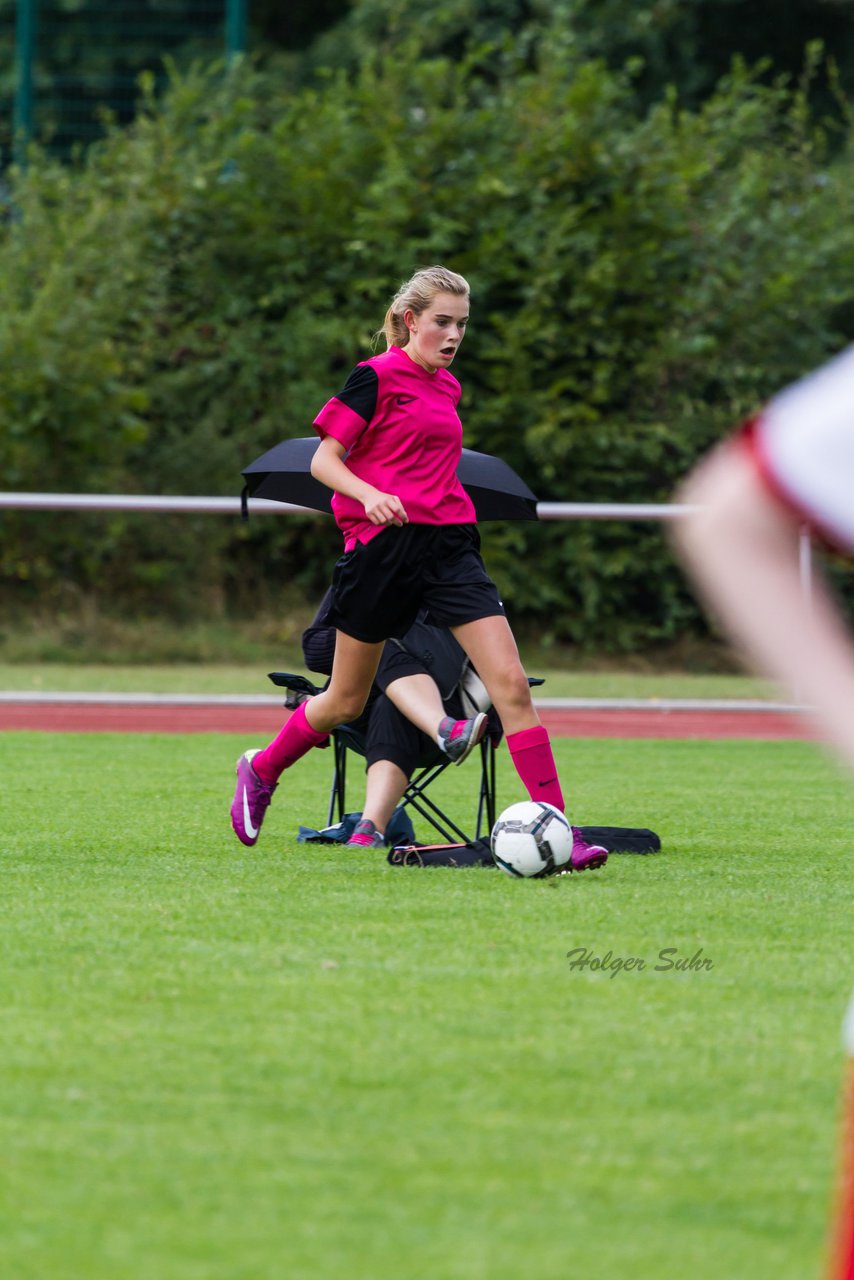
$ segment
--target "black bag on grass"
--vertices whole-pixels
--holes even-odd
[[[654,831],[644,828],[628,828],[605,826],[582,826],[577,828],[586,842],[604,847],[611,853],[616,854],[620,853],[647,854],[660,852],[661,846],[661,839]]]
[[[436,845],[398,844],[389,853],[387,859],[391,866],[435,867],[495,867],[488,837],[483,837],[473,842],[465,844]],[[606,848],[610,854],[626,853],[645,854],[658,852],[661,847],[660,837],[654,832],[644,828],[598,827],[584,826],[577,828],[585,841]]]
[[[405,866],[428,867],[442,866],[459,868],[464,867],[495,867],[491,852],[489,838],[483,837],[471,843],[443,845],[424,845],[410,844],[398,845],[389,852],[387,860],[391,866]]]

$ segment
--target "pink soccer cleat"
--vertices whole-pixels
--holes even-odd
[[[590,844],[583,840],[577,827],[572,827],[573,845],[570,863],[564,870],[568,872],[595,869],[604,865],[608,857],[608,852],[604,847]]]
[[[277,784],[269,784],[262,781],[255,772],[250,762],[259,751],[251,750],[244,753],[237,762],[237,784],[231,808],[231,820],[233,828],[238,838],[244,845],[255,846],[268,807]]]

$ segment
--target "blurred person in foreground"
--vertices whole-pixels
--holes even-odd
[[[817,578],[810,603],[805,600],[799,573],[798,538],[804,526],[827,547],[854,559],[854,347],[849,348],[822,368],[778,394],[734,436],[702,460],[679,489],[676,501],[697,506],[674,526],[674,542],[702,595],[727,631],[761,672],[787,685],[815,715],[825,736],[854,769],[854,639],[824,580]]]
[[[854,637],[823,580],[816,582],[811,601],[805,601],[798,566],[798,537],[804,526],[829,548],[854,558],[854,350],[852,346],[822,368],[777,395],[753,421],[699,464],[680,489],[677,500],[698,506],[675,529],[674,540],[699,588],[732,637],[741,644],[760,671],[788,685],[816,716],[820,729],[848,765],[854,769]],[[854,1279],[854,997],[845,1022],[845,1041],[849,1059],[841,1140],[840,1170],[826,1273],[828,1280]]]

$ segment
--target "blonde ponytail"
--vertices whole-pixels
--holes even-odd
[[[384,336],[387,349],[393,345],[405,346],[409,339],[409,331],[404,320],[405,312],[410,310],[417,316],[429,307],[439,293],[448,293],[459,296],[469,296],[469,286],[464,277],[442,266],[432,266],[418,271],[396,293],[387,311],[382,329],[377,337]]]

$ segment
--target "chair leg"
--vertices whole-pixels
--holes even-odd
[[[445,841],[453,843],[455,838],[461,843],[466,844],[470,842],[469,836],[430,801],[428,797],[421,795],[409,797],[405,800],[405,807],[411,807],[423,817]],[[446,823],[447,827],[441,824]]]
[[[487,806],[489,829],[490,836],[496,821],[496,750],[494,742],[490,739],[487,749],[489,758],[489,776]]]
[[[446,814],[426,793],[427,788],[448,766],[448,761],[444,760],[438,764],[428,765],[411,779],[401,800],[401,808],[411,807],[447,842],[471,843],[471,837]],[[481,774],[478,799],[476,838],[480,838],[485,814],[491,832],[495,819],[495,750],[490,738],[480,742],[481,760]],[[332,746],[334,763],[329,802],[327,825],[342,821],[346,811],[346,779],[348,746],[342,735],[333,734]]]
[[[495,746],[490,737],[486,737],[480,742],[481,758],[481,776],[477,815],[476,839],[480,839],[483,833],[483,817],[485,811],[487,820],[487,835],[491,834],[495,821],[496,796],[495,789]]]
[[[331,786],[327,825],[332,825],[335,818],[337,808],[337,823],[344,819],[346,800],[346,778],[347,746],[333,734],[334,771]]]
[[[463,843],[469,843],[470,837],[442,810],[426,795],[426,790],[440,773],[447,767],[447,763],[443,762],[437,766],[429,766],[413,777],[407,787],[402,800],[402,807],[411,807],[430,823],[444,840],[451,842],[456,838]]]

